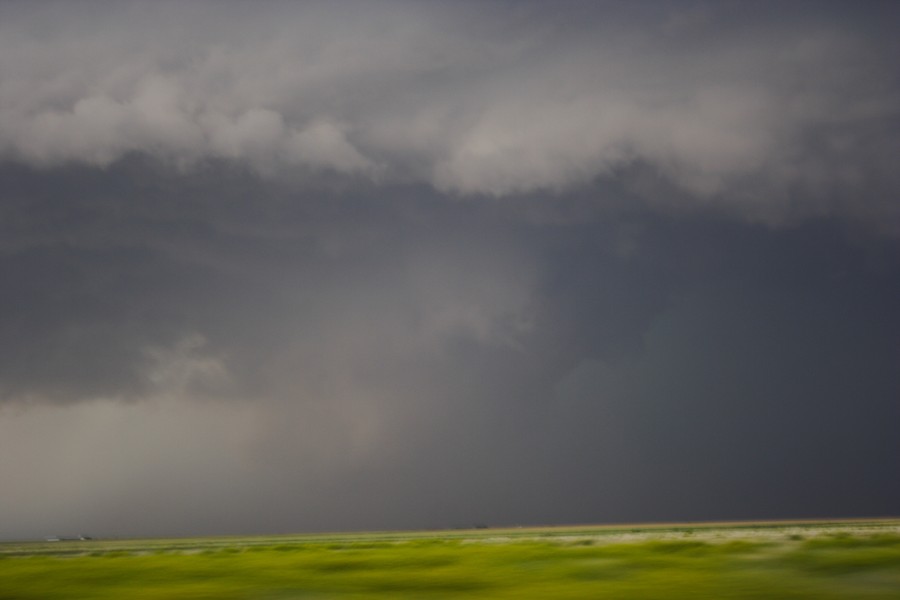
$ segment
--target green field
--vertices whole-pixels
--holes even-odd
[[[0,599],[151,599],[426,598],[788,598],[832,599],[900,598],[900,521],[896,520],[863,521],[699,524],[599,527],[572,527],[426,532],[134,540],[112,540],[0,543]]]

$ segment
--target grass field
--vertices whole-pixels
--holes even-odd
[[[869,521],[745,523],[507,529],[461,531],[135,540],[112,540],[0,543],[0,599],[169,599],[410,598],[692,598],[741,598],[832,599],[900,598],[900,520]]]

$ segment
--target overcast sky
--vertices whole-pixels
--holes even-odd
[[[488,2],[3,2],[0,13],[0,537],[186,535],[563,523],[896,515],[900,500],[900,205],[900,3],[868,2],[551,2],[501,0]]]

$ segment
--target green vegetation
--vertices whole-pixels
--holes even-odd
[[[0,544],[0,600],[207,598],[212,599],[385,598],[702,598],[900,598],[900,521],[687,526],[516,529],[439,532],[64,542]]]

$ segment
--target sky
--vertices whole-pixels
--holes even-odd
[[[900,506],[900,44],[897,2],[565,1],[366,2],[3,2],[0,14],[0,540],[84,534],[102,537],[305,532],[584,523],[889,516]]]

